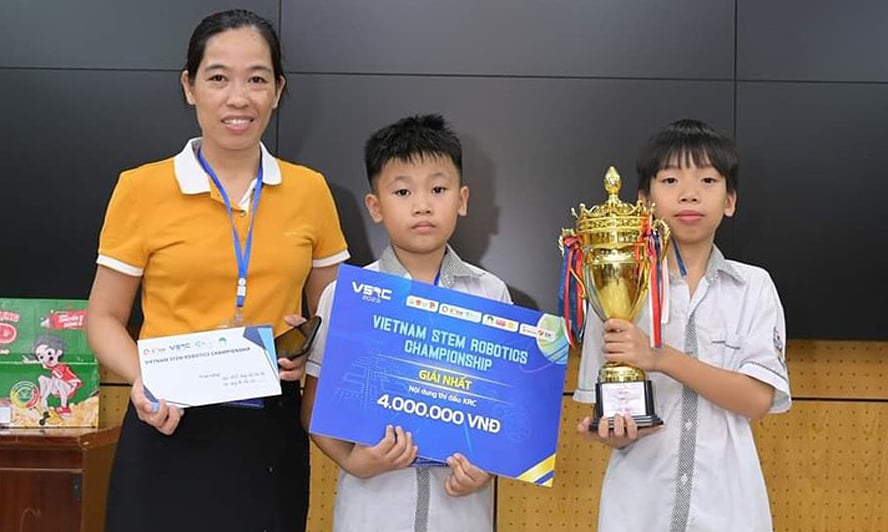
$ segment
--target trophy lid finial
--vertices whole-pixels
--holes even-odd
[[[604,181],[604,186],[610,197],[616,196],[618,198],[621,187],[621,177],[614,166],[610,166],[606,173]]]
[[[609,234],[616,228],[632,229],[638,232],[652,214],[652,209],[639,200],[634,204],[621,201],[619,195],[622,185],[622,180],[615,166],[609,166],[604,178],[604,187],[609,197],[604,203],[587,208],[584,204],[580,204],[579,214],[574,209],[572,212],[577,221],[576,230],[577,234],[585,234],[600,231]]]

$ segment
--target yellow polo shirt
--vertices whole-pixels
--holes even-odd
[[[122,172],[110,200],[100,238],[97,263],[127,275],[142,276],[142,305],[144,320],[140,337],[146,338],[214,329],[234,318],[237,266],[230,222],[223,200],[194,155],[201,139],[191,139],[177,156]],[[243,315],[246,324],[272,324],[276,335],[287,328],[283,316],[301,313],[303,286],[312,268],[339,264],[349,256],[331,193],[322,175],[313,170],[273,158],[262,145],[263,187],[255,216],[251,259],[249,265],[247,291]],[[232,208],[243,249],[250,223],[251,191]]]

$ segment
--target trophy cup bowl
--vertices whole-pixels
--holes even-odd
[[[615,168],[610,166],[603,183],[609,196],[605,203],[588,208],[581,203],[579,213],[572,211],[576,219],[576,228],[562,230],[562,250],[567,239],[580,248],[582,289],[581,295],[602,321],[613,318],[635,322],[648,300],[652,277],[665,254],[669,239],[669,229],[663,221],[653,219],[653,206],[645,206],[640,200],[635,204],[624,203],[619,198],[621,179]],[[639,428],[659,425],[663,423],[654,411],[654,398],[652,384],[641,369],[615,362],[605,362],[600,369],[596,386],[596,405],[592,428],[596,430],[602,417],[608,418],[612,427],[614,414],[632,416]],[[651,256],[652,238],[656,239],[657,253]]]

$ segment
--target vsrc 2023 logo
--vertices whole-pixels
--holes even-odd
[[[390,301],[391,299],[392,290],[364,283],[359,283],[355,281],[352,281],[352,287],[355,294],[360,294],[363,301],[378,303],[382,302],[383,300]]]

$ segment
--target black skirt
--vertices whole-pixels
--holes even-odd
[[[266,399],[264,409],[215,406],[188,408],[173,435],[165,436],[149,425],[139,420],[131,403],[126,413],[116,451],[109,487],[106,532],[176,532],[180,531],[283,532],[304,532],[308,508],[309,468],[308,439],[300,424],[300,394],[298,384],[282,383],[283,396]]]

